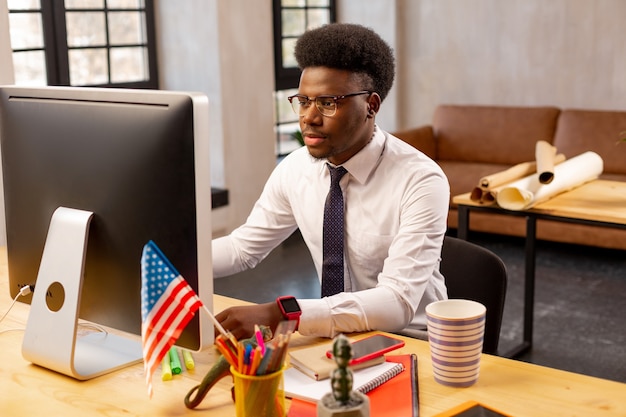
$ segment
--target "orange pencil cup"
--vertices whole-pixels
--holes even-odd
[[[233,376],[234,384],[234,391],[236,414],[237,417],[285,417],[285,398],[283,386],[283,369],[270,374],[258,376],[241,374],[232,367],[230,369]]]

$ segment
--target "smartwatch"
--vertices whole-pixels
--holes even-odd
[[[296,320],[296,329],[298,328],[300,317],[302,313],[299,304],[294,296],[281,296],[276,299],[277,304],[283,316],[287,320]]]

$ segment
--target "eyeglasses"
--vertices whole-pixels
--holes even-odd
[[[372,92],[364,90],[358,92],[341,95],[323,95],[311,98],[307,96],[298,94],[287,97],[294,112],[300,116],[302,116],[307,112],[310,107],[312,102],[315,102],[315,105],[319,112],[324,116],[330,117],[336,114],[338,101],[349,97],[367,94],[372,94]]]

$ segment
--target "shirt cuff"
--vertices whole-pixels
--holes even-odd
[[[332,337],[331,330],[331,309],[326,299],[299,299],[298,303],[302,312],[298,329],[299,333],[306,336]]]

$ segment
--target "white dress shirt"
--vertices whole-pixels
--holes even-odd
[[[425,307],[428,303],[447,297],[444,280],[439,271],[441,247],[446,229],[449,200],[449,185],[444,173],[436,163],[416,149],[377,127],[373,139],[359,152],[343,164],[348,172],[341,181],[345,204],[345,292],[321,299],[298,299],[302,312],[299,328],[300,334],[333,337],[339,333],[375,330],[398,332],[404,329],[419,330],[426,328]],[[255,266],[298,227],[311,254],[321,281],[323,212],[330,181],[326,160],[314,159],[303,146],[289,155],[275,168],[246,222],[229,235],[213,241],[213,268],[215,277],[230,275]]]

